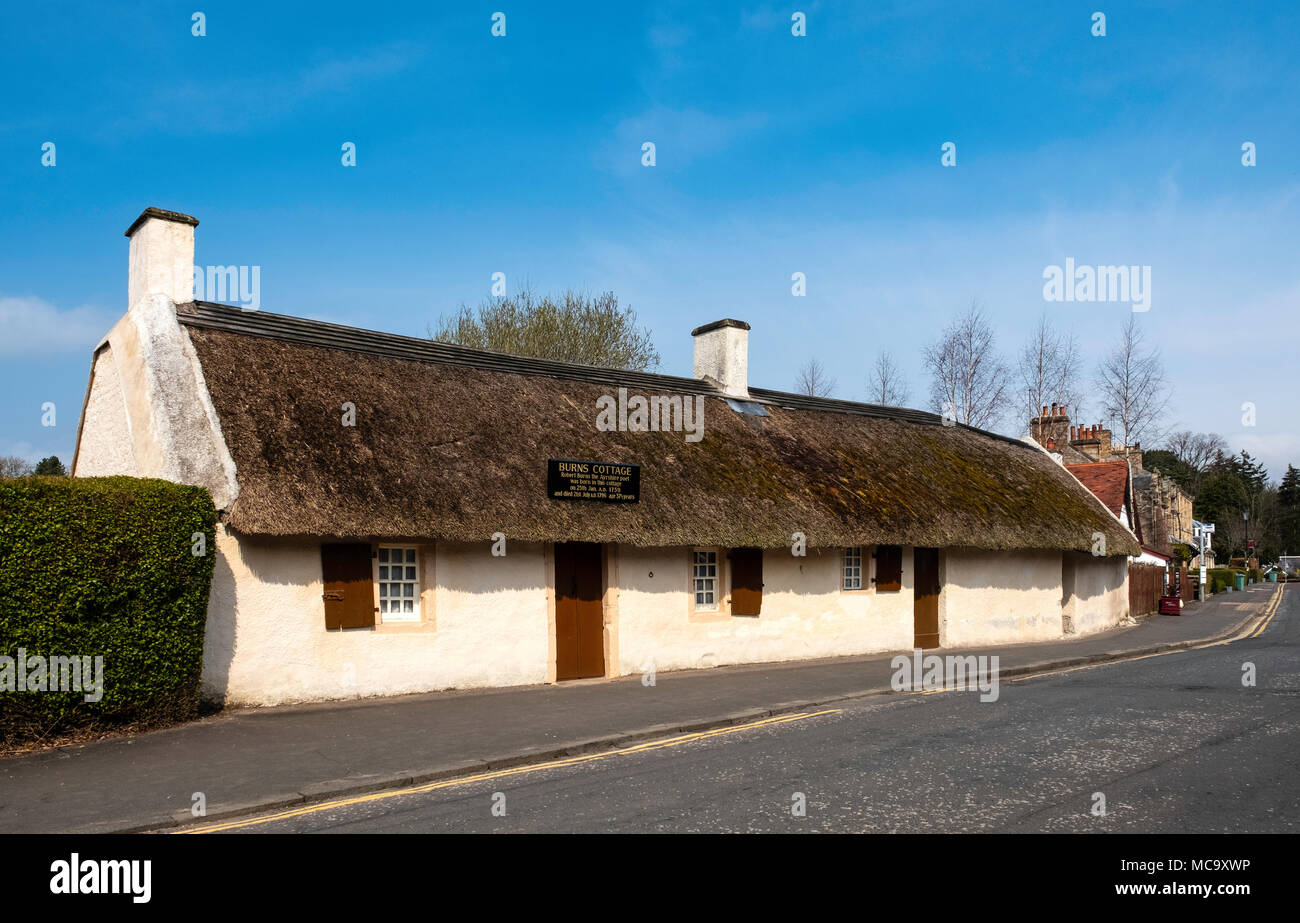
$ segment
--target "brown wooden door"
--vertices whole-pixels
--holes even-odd
[[[731,568],[731,614],[735,616],[756,616],[761,614],[763,578],[762,548],[738,548],[732,550],[729,556]]]
[[[375,609],[371,549],[368,543],[321,544],[323,596],[327,629],[369,627],[375,625]]]
[[[555,600],[557,647],[557,680],[605,676],[604,652],[603,587],[601,545],[593,543],[556,543],[555,548]]]
[[[940,589],[938,548],[914,548],[914,643],[916,648],[933,648],[939,646],[939,595]]]

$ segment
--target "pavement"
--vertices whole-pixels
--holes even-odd
[[[458,691],[299,706],[232,710],[178,727],[0,760],[0,833],[104,833],[158,830],[372,791],[397,788],[604,749],[678,733],[701,731],[869,696],[890,694],[892,652],[858,657],[660,673],[651,687],[637,677],[491,690]],[[1265,611],[1278,586],[1263,584],[1186,605],[1181,616],[1150,616],[1135,625],[1073,640],[954,649],[953,653],[999,656],[1002,679],[1073,665],[1121,660],[1225,638]],[[194,818],[190,809],[196,792],[206,799],[206,817]]]
[[[209,834],[400,833],[1027,833],[1226,834],[1297,833],[1300,823],[1300,595],[1292,592],[1261,628],[1251,623],[1233,640],[1113,662],[1066,668],[1008,679],[991,699],[974,691],[867,696],[763,720],[458,778],[325,801],[173,830]],[[1072,901],[1105,884],[1120,864],[1113,855],[1087,874],[1075,867]],[[1242,882],[1226,872],[1220,882]]]

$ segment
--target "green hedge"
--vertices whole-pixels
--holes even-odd
[[[1230,587],[1235,587],[1235,575],[1243,571],[1232,568],[1208,568],[1207,573],[1207,579],[1210,583],[1211,593],[1225,592]]]
[[[214,559],[215,510],[207,490],[154,479],[32,477],[0,480],[0,657],[11,657],[9,684],[16,686],[20,647],[31,669],[33,656],[90,658],[102,657],[103,692],[98,701],[86,701],[87,691],[6,691],[4,660],[0,658],[0,744],[8,747],[77,730],[97,730],[120,725],[150,726],[191,718],[198,708],[204,627]],[[202,533],[205,554],[194,555],[193,533]]]

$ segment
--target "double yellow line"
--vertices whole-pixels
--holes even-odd
[[[1258,622],[1247,626],[1244,630],[1228,638],[1176,649],[1093,663],[1013,677],[1006,681],[1013,683],[1048,676],[1104,667],[1117,663],[1124,663],[1182,653],[1231,643],[1259,636],[1265,629],[1279,609],[1284,589],[1280,584],[1267,604]]]
[[[836,713],[841,709],[828,709],[820,711],[776,716],[752,722],[706,731],[690,733],[622,748],[476,774],[415,786],[311,804],[268,815],[241,819],[172,831],[177,834],[192,834],[220,832],[280,821],[328,810],[404,796],[420,794],[485,781],[538,772],[672,747],[758,728],[793,722]]]
[[[827,709],[819,711],[776,716],[752,722],[706,731],[690,733],[622,748],[476,774],[409,787],[305,805],[272,814],[180,829],[172,832],[182,834],[199,834],[241,829],[354,805],[370,803],[397,797],[421,794],[486,781],[533,773],[674,747],[706,739],[838,713],[841,709]],[[1279,610],[1284,588],[1279,585],[1257,624],[1231,638],[1186,648],[1138,656],[1128,660],[1140,660],[1259,637]],[[1117,661],[1108,661],[1010,678],[1014,682],[1105,666]]]
[[[1266,609],[1259,625],[1254,631],[1244,636],[1246,638],[1253,638],[1259,636],[1269,624],[1278,611],[1283,595],[1283,589],[1284,585],[1278,585]]]

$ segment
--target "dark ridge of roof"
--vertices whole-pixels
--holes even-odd
[[[813,547],[888,544],[995,549],[1090,550],[1095,533],[1104,533],[1112,554],[1137,554],[1136,541],[1096,498],[1044,453],[1017,442],[991,439],[972,429],[898,417],[767,404],[766,418],[736,413],[702,382],[510,358],[378,333],[339,347],[339,328],[264,315],[190,308],[184,316],[223,435],[236,466],[240,494],[227,512],[231,528],[246,535],[295,538],[481,541],[500,531],[519,541],[590,541],[652,546],[788,547],[793,532],[804,531]],[[695,391],[704,402],[700,441],[687,441],[680,431],[606,431],[597,428],[599,402],[614,385],[637,383],[643,396]],[[549,499],[545,462],[551,458],[595,459],[641,465],[641,499],[632,505]],[[346,400],[356,405],[355,422],[340,426],[339,410]],[[272,327],[300,331],[297,336],[271,336]],[[808,406],[814,399],[785,397]]]
[[[533,375],[618,386],[634,385],[660,391],[698,394],[721,398],[727,396],[703,380],[627,370],[612,369],[479,350],[416,337],[393,334],[262,311],[245,311],[228,305],[206,302],[194,302],[178,307],[178,320],[186,325],[369,354],[468,367],[525,375]],[[755,388],[749,388],[752,399],[796,409],[854,414],[942,426],[942,417],[929,412]],[[1037,452],[1021,440],[959,424],[954,425]]]
[[[526,375],[536,375],[617,386],[637,385],[661,391],[667,390],[712,396],[722,396],[715,388],[701,380],[628,370],[620,370],[478,350],[422,338],[386,333],[262,311],[244,311],[236,307],[206,302],[193,302],[178,306],[178,320],[185,325],[368,354]]]
[[[708,332],[726,327],[733,327],[747,331],[752,329],[750,325],[746,322],[730,318],[724,318],[717,321],[702,325],[692,330],[691,333],[692,337]]]

